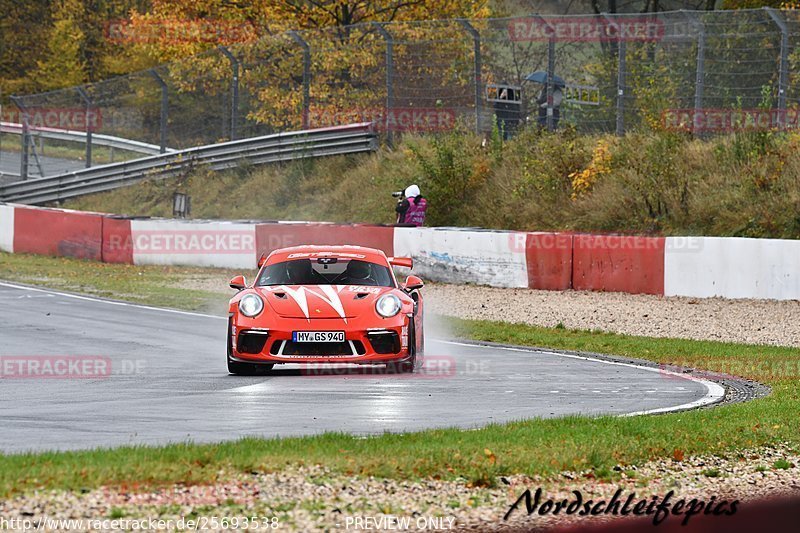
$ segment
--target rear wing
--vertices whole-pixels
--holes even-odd
[[[409,268],[409,269],[413,268],[413,259],[410,257],[389,257],[388,261],[391,266],[398,267]]]

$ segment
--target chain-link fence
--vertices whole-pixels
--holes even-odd
[[[97,149],[92,153],[92,135],[104,134],[143,142],[170,150],[277,132],[373,120],[387,138],[409,131],[442,131],[459,125],[486,133],[496,127],[506,136],[525,123],[553,129],[571,125],[583,132],[623,132],[645,128],[680,128],[705,133],[752,128],[790,128],[798,126],[798,90],[794,81],[800,61],[800,11],[760,9],[729,11],[678,11],[645,15],[531,16],[518,18],[370,24],[271,35],[254,42],[218,49],[145,71],[89,85],[14,98],[28,132],[22,143],[21,174],[36,175],[42,166],[33,163],[47,148],[34,142],[38,126],[51,126],[46,117],[62,110],[84,110],[87,117],[83,144],[58,153],[63,157],[80,157],[86,166],[98,163]]]

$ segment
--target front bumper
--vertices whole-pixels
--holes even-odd
[[[239,316],[231,317],[229,324],[230,359],[238,362],[271,364],[284,363],[342,363],[371,364],[404,362],[410,358],[408,325],[410,318],[400,314],[381,326],[358,329],[345,329],[345,343],[296,343],[292,341],[292,332],[298,330],[323,331],[339,331],[343,330],[341,320],[317,319],[300,327],[268,328],[256,324],[254,320]]]

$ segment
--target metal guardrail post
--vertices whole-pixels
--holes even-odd
[[[86,141],[85,164],[86,169],[92,167],[92,128],[90,124],[91,118],[91,107],[92,103],[91,99],[83,87],[77,87],[76,89],[86,105]]]
[[[303,49],[303,108],[302,125],[303,129],[309,129],[310,101],[310,77],[311,63],[310,48],[307,42],[302,38],[298,32],[292,30],[288,32],[289,36]]]
[[[772,19],[780,29],[781,33],[781,39],[780,52],[781,56],[780,63],[779,81],[778,106],[780,112],[778,116],[778,124],[781,128],[785,123],[786,100],[788,89],[789,65],[789,33],[787,24],[778,11],[773,8],[768,8],[764,8]]]
[[[159,75],[155,69],[150,69],[149,73],[159,84],[161,93],[160,116],[160,152],[165,154],[166,150],[167,125],[168,115],[168,87],[164,79]]]
[[[471,36],[473,40],[474,56],[474,72],[475,94],[476,133],[481,133],[482,99],[482,68],[481,45],[480,33],[470,22],[464,19],[457,20],[466,30]]]
[[[231,64],[232,73],[231,90],[231,103],[230,126],[230,140],[236,140],[239,99],[239,61],[225,46],[219,46],[218,49],[227,57]]]
[[[20,159],[20,180],[27,180],[28,176],[28,150],[30,133],[29,132],[29,118],[27,109],[17,96],[11,95],[10,99],[20,111],[22,127]]]
[[[393,138],[393,133],[389,127],[389,113],[394,113],[393,57],[393,52],[394,40],[391,34],[387,31],[382,23],[373,22],[372,24],[386,41],[386,87],[387,91],[386,104],[386,115],[384,119],[387,135],[387,140],[391,145]]]

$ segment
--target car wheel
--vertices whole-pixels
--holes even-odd
[[[268,374],[274,366],[273,364],[259,364],[241,363],[227,359],[227,369],[230,374],[248,376],[256,376]]]

